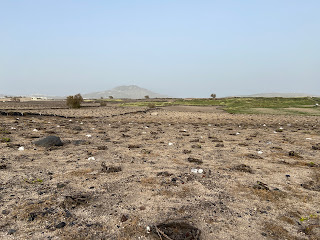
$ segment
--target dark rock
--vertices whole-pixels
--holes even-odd
[[[193,145],[190,147],[195,148],[199,148],[200,150],[201,146],[202,145],[196,144],[198,145]]]
[[[63,146],[63,144],[60,138],[56,136],[49,136],[47,137],[46,137],[34,142],[35,145],[37,146],[46,147],[59,146]]]
[[[288,155],[292,157],[301,158],[302,158],[299,154],[294,151],[289,151]]]
[[[183,150],[183,153],[186,154],[190,154],[191,152],[191,150],[185,150],[187,149]]]
[[[140,148],[141,146],[142,145],[134,144],[129,144],[128,147],[130,149]]]
[[[2,213],[3,215],[7,215],[11,212],[8,210],[3,210]]]
[[[57,188],[62,188],[66,186],[66,184],[64,183],[57,183]]]
[[[157,176],[161,176],[168,177],[172,175],[173,174],[171,174],[166,171],[162,172],[157,173]]]
[[[247,154],[246,157],[254,159],[263,159],[261,156],[253,154]]]
[[[28,214],[30,215],[29,216],[28,221],[34,221],[36,219],[37,215],[37,213],[33,212]]]
[[[244,172],[253,173],[253,172],[250,166],[243,164],[239,164],[241,165],[238,165],[232,168],[232,170],[234,170]]]
[[[10,235],[14,234],[17,230],[13,229],[11,229],[8,231],[8,235]]]
[[[128,220],[128,216],[123,214],[120,219],[121,222],[124,222]]]
[[[6,169],[7,167],[7,165],[5,164],[0,164],[0,169]]]
[[[320,150],[320,143],[317,144],[313,146],[312,147],[313,150]]]
[[[189,162],[198,164],[202,164],[204,162],[201,160],[196,158],[190,157],[186,160]]]
[[[62,207],[67,208],[71,207],[75,207],[81,205],[87,204],[91,198],[92,197],[88,194],[84,193],[76,193],[71,195],[67,195],[66,194],[65,199],[62,204]]]
[[[219,143],[214,146],[216,147],[224,147],[224,144],[220,143]]]
[[[108,147],[106,146],[98,146],[97,149],[100,150],[108,150]]]
[[[55,226],[57,227],[55,228],[62,228],[66,226],[66,223],[65,222],[61,222]]]
[[[302,187],[308,190],[315,191],[319,191],[320,193],[320,184],[313,181],[311,181],[301,184]]]

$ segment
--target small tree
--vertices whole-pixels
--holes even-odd
[[[79,94],[77,94],[73,96],[68,96],[66,102],[67,106],[71,108],[80,108],[81,106],[82,101],[83,103],[83,99],[81,95]]]
[[[148,94],[147,96],[146,94],[145,99],[149,99],[150,98]]]
[[[11,100],[15,102],[20,102],[20,98],[18,97],[12,97]]]
[[[109,96],[109,99],[113,99],[113,96]]]
[[[210,95],[214,100],[216,97],[216,93],[215,95],[214,93]]]

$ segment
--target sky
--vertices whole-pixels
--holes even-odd
[[[121,85],[136,85],[163,94],[175,97],[209,97],[211,93],[216,93],[218,97],[275,92],[320,94],[320,0],[192,0],[119,0],[115,1],[107,0],[0,0],[0,94],[16,95],[43,94],[59,96],[108,90]]]

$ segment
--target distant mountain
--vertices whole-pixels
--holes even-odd
[[[169,96],[159,94],[143,88],[141,88],[135,85],[131,85],[129,86],[121,86],[114,88],[110,90],[99,92],[95,92],[86,94],[82,94],[83,98],[92,99],[98,99],[102,97],[105,98],[109,98],[110,95],[114,98],[118,98],[137,99],[141,99],[148,95],[151,98],[165,98]]]
[[[319,95],[312,94],[298,93],[258,93],[260,94],[244,95],[239,95],[234,97],[271,97],[280,97],[287,98],[310,97],[320,97]]]

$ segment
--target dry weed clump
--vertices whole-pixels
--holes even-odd
[[[192,195],[192,191],[190,187],[184,186],[183,185],[182,189],[176,190],[163,189],[158,192],[157,195],[164,196],[168,198],[186,198]]]
[[[298,240],[298,238],[290,234],[290,232],[278,224],[270,222],[266,222],[263,224],[264,228],[265,233],[266,231],[266,236],[268,236],[272,238],[270,239],[275,239],[279,240],[284,239]]]
[[[121,231],[117,239],[122,240],[126,240],[137,239],[142,236],[147,236],[147,232],[145,226],[144,228],[142,224],[140,224],[140,219],[137,217],[131,217],[133,218],[129,218],[128,221],[125,222]]]
[[[154,177],[145,177],[141,179],[140,182],[141,184],[145,186],[149,186],[153,185],[158,184],[158,182],[156,178]]]
[[[95,171],[91,168],[85,168],[87,169],[82,169],[71,171],[65,174],[66,176],[73,177],[82,177],[92,172],[93,171]]]

